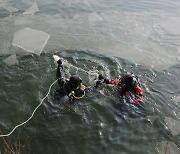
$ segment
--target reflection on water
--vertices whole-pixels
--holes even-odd
[[[177,147],[180,147],[180,140],[177,126],[179,122],[179,91],[180,87],[179,78],[179,17],[180,13],[179,8],[180,4],[178,0],[171,1],[173,2],[159,0],[151,2],[145,0],[131,1],[133,0],[121,1],[90,0],[57,1],[39,0],[35,1],[29,0],[18,0],[14,1],[0,1],[0,82],[1,86],[0,91],[0,110],[1,114],[0,119],[0,129],[5,133],[9,132],[14,126],[26,120],[45,95],[52,82],[55,81],[56,67],[53,60],[53,54],[57,54],[63,58],[64,68],[65,74],[68,79],[71,74],[75,73],[81,76],[87,86],[93,87],[98,73],[103,72],[107,77],[114,78],[118,77],[123,72],[130,71],[138,75],[142,84],[146,97],[143,108],[138,108],[129,104],[121,106],[119,98],[115,87],[106,85],[103,85],[99,88],[88,93],[85,98],[72,104],[67,103],[65,99],[60,101],[54,97],[55,84],[50,94],[41,107],[36,113],[31,121],[18,130],[25,132],[31,136],[30,153],[79,153],[77,154],[105,153],[110,154],[129,153],[163,153],[164,146],[162,141],[168,140],[168,145],[164,148],[172,148],[175,152]],[[22,44],[13,47],[13,36],[26,28],[42,33],[39,35],[33,35],[34,31],[25,34],[24,32],[19,35],[19,39]],[[146,115],[154,117],[155,125],[154,125],[146,119]],[[0,151],[3,151],[3,144],[0,144]],[[25,44],[30,46],[27,51]],[[163,146],[158,147],[161,141]],[[29,53],[33,51],[38,55]]]

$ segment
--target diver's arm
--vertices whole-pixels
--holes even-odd
[[[59,60],[56,62],[58,63],[57,72],[56,76],[58,80],[58,83],[60,86],[64,84],[64,79],[65,81],[64,76],[63,67],[62,62],[63,61]]]
[[[98,78],[98,82],[97,80],[96,83],[94,87],[97,88],[103,83],[104,77],[102,74],[99,74]]]
[[[120,80],[121,79],[110,79],[103,77],[100,73],[99,78],[99,80],[103,81],[103,83],[114,85],[115,85],[119,84]]]
[[[105,78],[101,73],[98,78],[98,81],[96,83],[95,88],[99,87],[102,83],[114,85],[118,85],[120,81],[120,79],[111,79]]]
[[[108,80],[107,78],[106,84],[118,85],[120,81],[119,79],[110,79]]]
[[[136,86],[135,90],[136,96],[140,98],[144,98],[143,91],[141,87],[140,86]]]

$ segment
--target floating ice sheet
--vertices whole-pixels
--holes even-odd
[[[179,102],[180,104],[180,96],[176,96],[172,99],[176,102]]]
[[[171,118],[167,117],[165,117],[164,120],[167,126],[170,130],[173,136],[175,136],[179,134],[180,134],[180,128],[179,130],[180,126],[180,121],[179,120],[175,120]],[[154,121],[159,117],[153,116],[147,116],[147,120],[152,124],[154,123]]]
[[[177,116],[180,120],[180,111],[177,115]]]
[[[23,14],[29,14],[34,15],[37,11],[38,13],[39,9],[36,2],[34,2],[32,6],[26,10]]]
[[[25,29],[22,29],[14,33],[13,43],[12,44],[23,49],[28,52],[36,53],[36,54],[40,55],[50,36],[50,35],[42,31],[32,29],[28,28],[23,28]]]
[[[172,119],[173,118],[165,117],[165,121],[168,126],[168,127],[171,131],[174,136],[180,134],[180,121]]]
[[[166,36],[156,33],[154,25],[156,25],[160,22],[165,20],[163,16],[153,15],[149,14],[133,13],[125,13],[110,11],[111,12],[95,13],[97,12],[89,13],[79,13],[74,15],[74,18],[63,18],[63,15],[58,14],[54,15],[40,14],[32,17],[28,15],[26,17],[25,15],[13,16],[13,18],[6,18],[10,21],[13,20],[10,25],[7,21],[1,21],[0,24],[1,27],[6,27],[6,32],[0,29],[0,36],[8,34],[10,36],[10,32],[14,32],[18,27],[27,27],[29,24],[33,27],[38,27],[35,29],[43,29],[53,36],[48,42],[46,49],[49,51],[62,49],[81,50],[87,50],[100,53],[106,54],[106,53],[124,58],[139,64],[146,66],[151,66],[156,70],[160,71],[168,68],[178,63],[179,63],[179,57],[180,53],[177,53],[175,46],[171,46],[174,44],[174,39],[169,41],[169,37],[164,40],[170,43],[161,46],[162,40]],[[28,6],[32,6],[33,2],[28,1]],[[161,30],[162,30],[162,26],[158,26]],[[46,0],[45,2],[47,3],[50,1]],[[178,43],[177,48],[180,48]],[[179,37],[176,39],[179,40]],[[160,43],[157,41],[160,40]],[[28,0],[24,0],[25,2]]]
[[[32,5],[33,4],[32,0],[20,0],[23,1],[21,2],[25,4]]]
[[[102,16],[101,18],[97,13],[92,13],[90,14],[89,14],[88,18],[89,22],[94,23],[102,20]]]
[[[12,13],[18,12],[20,10],[16,8],[11,6],[6,5],[4,6],[3,6],[6,10]]]
[[[158,118],[155,116],[147,116],[146,118],[151,124],[155,122],[154,121]]]
[[[177,145],[172,142],[162,141],[164,142],[160,142],[158,145],[158,150],[159,154],[179,154],[180,152],[180,150],[177,146]]]
[[[16,55],[12,55],[8,57],[3,60],[3,62],[4,62],[9,65],[14,65],[19,63],[16,57]]]
[[[87,23],[88,21],[89,24],[93,24],[97,22],[102,21],[102,17],[96,13],[94,13],[96,12],[84,15],[77,15],[73,17],[73,19],[81,23],[82,22],[86,22]]]
[[[160,26],[167,30],[171,33],[174,34],[180,34],[180,17],[172,17],[167,20],[161,23],[160,22]]]
[[[52,44],[51,47],[61,47],[72,50],[77,49],[81,49],[93,51],[97,51],[104,54],[109,52],[113,57],[113,55],[121,57],[142,65],[153,67],[155,69],[160,71],[174,65],[178,62],[177,58],[177,54],[173,54],[169,52],[162,46],[161,46],[156,42],[151,41],[148,36],[152,36],[154,39],[154,34],[151,34],[153,29],[154,24],[160,21],[164,20],[157,16],[153,16],[148,14],[128,13],[121,13],[117,12],[103,13],[98,14],[94,12],[89,14],[88,13],[75,15],[71,20],[66,19],[60,20],[55,16],[48,20],[49,24],[54,23],[60,25],[54,25],[53,31],[56,31],[51,33],[53,36],[49,45]],[[64,27],[63,28],[62,23],[64,23]]]

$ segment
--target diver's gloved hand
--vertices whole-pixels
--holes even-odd
[[[96,82],[95,87],[96,88],[97,88],[101,85],[104,80],[104,76],[101,74],[99,74],[98,79]]]
[[[106,78],[105,77],[103,82],[107,84],[109,84],[109,79]]]
[[[102,84],[104,83],[109,84],[109,79],[105,78],[102,74],[99,74],[98,81],[96,83],[95,88],[97,88]]]
[[[60,58],[57,62],[59,64],[57,65],[62,65],[62,62]]]
[[[100,80],[98,80],[95,85],[95,88],[98,88],[102,83],[102,81]]]
[[[54,61],[55,61],[59,64],[57,65],[62,65],[62,61],[59,56],[55,55],[53,55]]]
[[[105,79],[105,77],[101,74],[100,73],[98,79],[101,80]]]
[[[98,78],[99,80],[100,81],[104,83],[109,84],[109,79],[106,78],[101,74],[100,73]]]

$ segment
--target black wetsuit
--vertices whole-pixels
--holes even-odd
[[[71,86],[68,86],[67,82],[69,81],[64,78],[63,68],[62,64],[58,64],[56,78],[57,76],[59,88],[59,92],[64,95],[69,95],[72,90],[70,87]]]
[[[69,79],[65,79],[63,69],[63,67],[61,63],[59,65],[58,63],[56,78],[57,76],[59,88],[58,89],[60,95],[66,95],[70,97],[72,100],[72,97],[70,96],[73,96],[73,98],[78,99],[82,98],[82,95],[84,98],[85,93],[85,89],[83,89],[78,85],[81,83],[82,83],[81,77],[80,79],[79,77],[75,75],[71,76],[72,77],[68,80]],[[73,91],[73,95],[71,95],[72,94]]]

